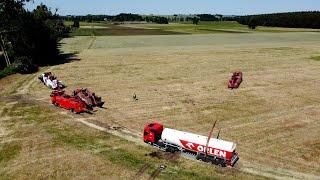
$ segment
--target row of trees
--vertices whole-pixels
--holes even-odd
[[[197,17],[199,17],[200,21],[217,21],[220,19],[215,16],[217,15],[207,14],[198,14]]]
[[[83,21],[90,22],[109,21],[119,22],[130,21],[137,21],[139,22],[144,21],[157,23],[164,24],[168,24],[168,18],[160,16],[143,16],[136,14],[126,13],[122,13],[114,16],[104,15],[96,15],[76,16],[61,16],[60,19],[68,21]]]
[[[60,18],[67,21],[83,21],[92,22],[97,21],[95,22],[102,21],[112,21],[116,22],[133,21],[142,21],[158,23],[165,24],[169,22],[194,22],[194,19],[197,18],[201,21],[219,21],[221,20],[234,21],[236,17],[232,16],[227,17],[220,15],[205,14],[189,15],[182,15],[162,16],[146,15],[142,15],[127,13],[122,13],[114,16],[106,15],[97,15],[75,16],[61,16]]]
[[[320,12],[318,11],[313,11],[311,12],[298,12],[280,13],[268,14],[254,15],[244,16],[238,17],[237,21],[241,24],[247,25],[251,28],[253,29],[257,26],[265,26],[278,27],[299,28],[320,28]]]
[[[133,14],[129,13],[130,14],[124,13],[120,13],[122,14],[119,14],[113,17],[112,20],[113,21],[121,22],[128,21],[144,21],[144,18],[141,16],[137,14]]]
[[[0,31],[2,39],[1,45],[7,54],[12,64],[12,68],[22,73],[29,73],[36,70],[38,66],[53,64],[56,64],[60,58],[59,45],[58,41],[67,36],[69,32],[69,28],[65,26],[63,22],[56,13],[57,9],[54,13],[43,4],[39,5],[36,9],[31,12],[26,10],[23,6],[30,0],[1,0],[0,5]],[[0,63],[0,68],[5,65]],[[2,63],[5,60],[0,59]]]
[[[150,22],[152,22],[160,24],[167,24],[169,23],[168,18],[159,16],[147,16],[146,18],[145,16],[145,21]]]
[[[88,22],[97,22],[107,20],[111,20],[115,17],[114,16],[106,15],[92,15],[88,14],[90,15],[81,16],[77,15],[73,16],[70,15],[66,16],[60,16],[60,19],[66,21],[75,21],[75,20],[83,22],[87,21]]]

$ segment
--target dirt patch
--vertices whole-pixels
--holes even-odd
[[[162,159],[166,160],[170,162],[177,163],[180,157],[181,157],[181,153],[179,152],[171,153],[165,152],[158,150],[160,151],[154,151],[148,154],[146,154],[146,156],[150,156],[155,158]]]

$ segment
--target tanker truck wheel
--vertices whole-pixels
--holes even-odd
[[[175,152],[175,148],[170,146],[169,145],[166,149],[167,153],[168,152],[174,153]]]
[[[221,162],[221,161],[216,164],[220,167],[226,167],[226,166],[225,162]]]
[[[72,113],[76,114],[75,110],[72,108],[68,111],[70,111]]]

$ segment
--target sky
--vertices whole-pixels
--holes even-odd
[[[38,4],[42,3],[53,9],[58,8],[58,14],[63,15],[75,15],[98,14],[104,14],[113,15],[121,13],[152,14],[161,15],[184,14],[198,14],[202,13],[230,15],[242,15],[257,14],[281,12],[303,11],[320,10],[320,0],[33,0],[34,3],[29,3],[25,6],[30,10],[34,9]]]

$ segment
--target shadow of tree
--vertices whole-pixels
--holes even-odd
[[[59,57],[54,65],[69,63],[75,61],[80,61],[81,59],[77,56],[78,52],[74,52],[72,53],[61,53],[60,52]]]

